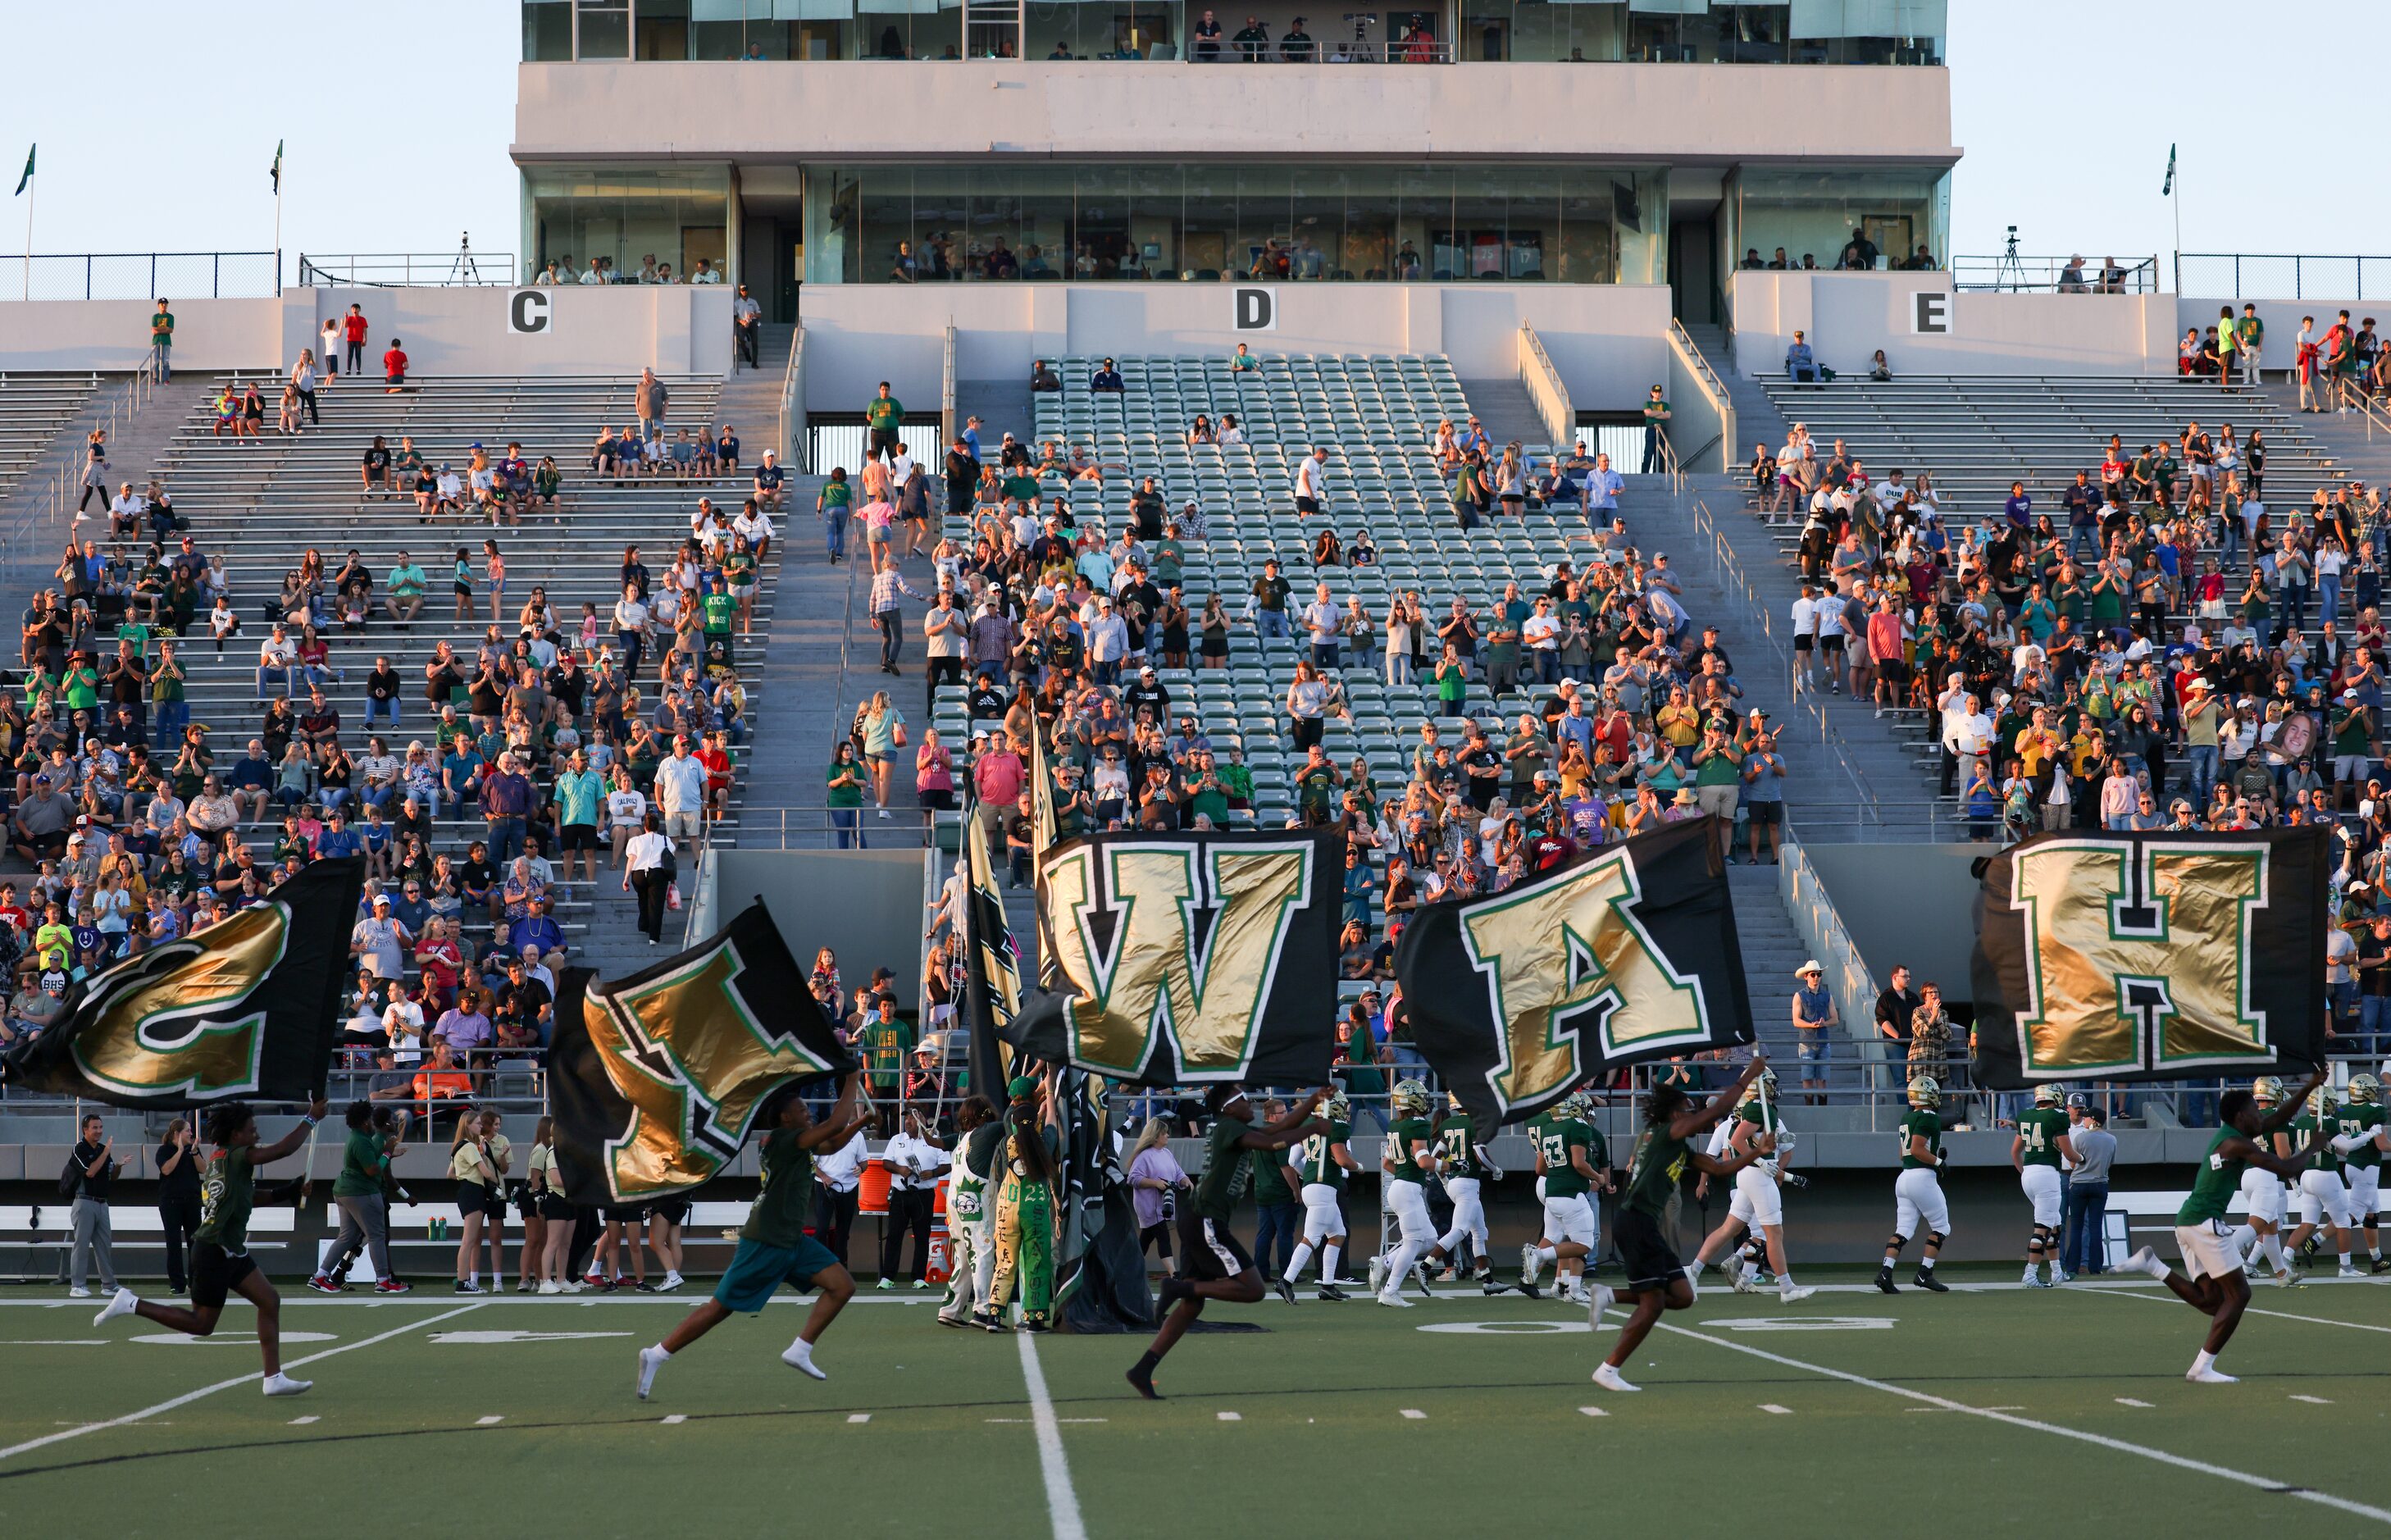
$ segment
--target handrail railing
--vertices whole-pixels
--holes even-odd
[[[1519,331],[1518,365],[1521,380],[1543,421],[1548,443],[1557,451],[1575,443],[1576,419],[1567,388],[1532,326],[1523,321]]]
[[[1868,1052],[1865,1045],[1873,1040],[1873,1009],[1879,987],[1798,839],[1784,842],[1778,874],[1779,894],[1794,927],[1814,957],[1825,966],[1827,986],[1836,1002],[1843,1034],[1864,1059]],[[1871,1130],[1874,1126],[1875,1099],[1870,1098]]]
[[[1948,265],[1955,290],[1980,291],[2100,293],[2152,293],[2159,290],[2161,269],[2155,254],[2125,265],[2108,257],[2096,264],[2074,257],[2005,255],[1995,256],[1955,255]],[[2073,277],[2068,274],[2071,265],[2077,269]]]
[[[0,287],[19,287],[21,298],[29,300],[84,300],[178,298],[266,298],[280,292],[280,253],[278,250],[228,252],[36,253],[0,265],[18,265],[19,284]]]
[[[2217,298],[2364,300],[2368,273],[2374,274],[2376,297],[2391,294],[2391,256],[2289,253],[2215,253],[2178,252],[2175,256],[2175,287],[2178,294]]]
[[[804,390],[804,363],[805,330],[801,323],[793,329],[790,355],[785,367],[779,405],[779,451],[784,468],[794,468],[810,475],[813,472],[808,452]]]
[[[930,452],[917,457],[923,464],[941,463],[945,448],[953,443],[963,425],[956,417],[958,330],[950,318],[944,328],[942,343],[942,378],[940,402],[940,442]]]
[[[1684,373],[1719,422],[1718,434],[1712,442],[1721,446],[1720,470],[1730,470],[1740,441],[1738,435],[1738,418],[1731,393],[1679,320],[1672,317],[1666,336],[1674,366]],[[1697,455],[1684,458],[1697,464],[1712,446],[1706,443]]]
[[[32,549],[36,537],[55,533],[61,525],[70,525],[73,504],[80,498],[88,457],[79,451],[87,444],[89,431],[102,432],[111,443],[122,425],[142,409],[157,388],[154,348],[150,362],[128,376],[128,389],[110,403],[103,417],[87,432],[84,443],[68,446],[52,479],[49,495],[36,501],[36,511],[28,517],[0,524],[0,570],[12,569],[16,563],[41,554]]]
[[[431,253],[393,253],[300,254],[298,283],[305,287],[411,287],[512,286],[519,283],[514,254],[461,250]]]

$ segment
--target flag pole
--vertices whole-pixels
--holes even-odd
[[[27,215],[22,270],[22,299],[30,301],[30,264],[33,227],[34,200],[37,195],[37,177],[28,177],[27,182]]]

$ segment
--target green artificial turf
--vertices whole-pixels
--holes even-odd
[[[807,1307],[785,1293],[761,1318],[737,1317],[667,1365],[649,1403],[632,1395],[634,1352],[678,1322],[702,1285],[675,1299],[286,1298],[285,1330],[323,1335],[285,1351],[314,1392],[269,1402],[257,1391],[251,1311],[228,1310],[221,1342],[136,1342],[162,1330],[138,1319],[91,1327],[94,1302],[54,1307],[55,1291],[0,1294],[0,1529],[26,1534],[156,1535],[504,1533],[678,1535],[717,1523],[857,1534],[1054,1534],[1054,1508],[1076,1508],[1088,1535],[1208,1536],[1264,1522],[1336,1523],[1344,1534],[1434,1523],[1557,1523],[1563,1514],[1700,1530],[1703,1511],[1762,1513],[1772,1536],[1844,1534],[1890,1522],[1978,1530],[2320,1522],[2336,1534],[2391,1527],[2391,1517],[2316,1504],[2297,1489],[2391,1510],[2375,1461],[2391,1417],[2391,1289],[2375,1283],[2259,1290],[2223,1365],[2243,1383],[2203,1388],[2181,1378],[2204,1330],[2199,1316],[2149,1286],[2020,1292],[2011,1271],[1952,1269],[1950,1295],[1832,1288],[1796,1306],[1715,1290],[1651,1336],[1626,1371],[1643,1393],[1609,1394],[1587,1379],[1613,1332],[1588,1333],[1583,1309],[1458,1289],[1402,1313],[1362,1301],[1213,1309],[1267,1332],[1191,1336],[1160,1369],[1164,1403],[1138,1401],[1120,1379],[1142,1338],[1048,1336],[1032,1340],[1060,1443],[1060,1466],[1043,1461],[1021,1339],[937,1327],[927,1296],[863,1294],[822,1340],[820,1384],[778,1361]],[[20,1450],[14,1445],[153,1409],[149,1417]],[[439,1340],[441,1333],[529,1333],[524,1340]],[[1804,1282],[1857,1285],[1863,1274],[1818,1271]],[[161,1405],[243,1374],[248,1381]]]

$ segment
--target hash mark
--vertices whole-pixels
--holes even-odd
[[[477,1418],[477,1426],[492,1426],[501,1423],[504,1419],[502,1415],[490,1415]]]
[[[1234,1411],[1221,1411],[1217,1414],[1218,1420],[1225,1422],[1242,1421],[1241,1414]]]
[[[862,1424],[871,1422],[871,1413],[857,1413],[849,1415],[847,1420],[850,1424]]]
[[[1402,1410],[1401,1415],[1403,1418],[1411,1420],[1426,1420],[1427,1414],[1422,1410],[1406,1408]]]
[[[2152,1407],[2153,1404],[2148,1402],[2127,1397],[2114,1397],[2117,1404],[2137,1408],[2149,1409]]]
[[[1588,1405],[1578,1408],[1581,1413],[1591,1417],[1603,1417],[1609,1415],[1606,1409],[1598,1406]]]
[[[291,1419],[290,1426],[303,1426],[316,1423],[320,1420],[319,1416],[308,1415]]]
[[[687,1420],[686,1414],[672,1414],[665,1417],[661,1419],[663,1425],[670,1426],[683,1423]]]

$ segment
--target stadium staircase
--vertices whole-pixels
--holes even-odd
[[[421,675],[437,641],[447,641],[466,659],[491,623],[480,546],[494,537],[508,560],[508,615],[498,632],[511,641],[518,610],[540,585],[567,631],[575,628],[585,602],[610,616],[624,548],[635,544],[658,581],[673,562],[700,494],[736,511],[747,477],[597,483],[586,461],[599,428],[630,421],[632,381],[617,377],[420,377],[396,396],[371,383],[339,383],[322,394],[323,424],[297,437],[242,440],[214,435],[213,409],[204,399],[184,417],[164,453],[163,472],[201,552],[223,556],[243,630],[220,654],[202,638],[183,648],[194,723],[208,724],[220,767],[238,757],[262,719],[253,684],[257,645],[269,628],[262,611],[307,549],[320,550],[329,574],[355,548],[376,575],[378,602],[402,550],[427,572],[423,616],[401,628],[378,609],[361,638],[327,634],[341,678],[326,693],[342,710],[343,741],[355,754],[365,743],[363,679],[377,654],[386,654],[406,681],[399,731],[378,729],[399,755],[430,728]],[[410,496],[363,496],[358,470],[362,449],[378,434],[396,451],[404,434],[433,467],[448,461],[462,472],[476,441],[497,457],[514,440],[531,459],[552,455],[564,476],[562,516],[533,515],[498,530],[478,520],[421,524]],[[636,932],[634,908],[613,873],[595,883],[559,884],[556,915],[576,961],[619,975],[652,958]],[[778,550],[760,575],[756,635],[735,649],[754,724],[772,715],[756,666],[772,620]],[[671,377],[670,426],[717,422],[719,380]],[[456,620],[448,576],[455,550],[471,551],[477,619]],[[480,833],[479,819],[443,809],[431,848],[458,854]],[[715,841],[738,837],[752,753],[733,750],[741,780]],[[279,822],[246,824],[244,837],[263,856],[270,852]],[[640,684],[645,705],[656,699],[652,671]]]
[[[2290,417],[2332,457],[2335,468],[2351,480],[2376,488],[2391,486],[2391,428],[2358,410],[2301,414],[2297,385],[2287,374],[2265,381],[2258,393],[2273,409]]]

